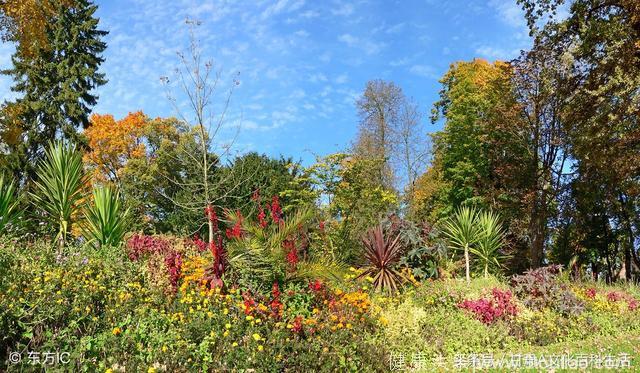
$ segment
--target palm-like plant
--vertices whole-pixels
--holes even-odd
[[[505,240],[505,234],[501,224],[499,216],[491,211],[483,211],[477,215],[478,238],[475,244],[470,249],[471,253],[475,255],[479,261],[485,277],[488,277],[489,269],[492,268],[498,269],[502,267],[502,262],[509,257],[500,253],[500,250],[504,244]]]
[[[329,258],[316,257],[312,255],[300,258],[295,264],[295,269],[287,259],[287,249],[284,243],[297,235],[301,228],[307,227],[314,217],[313,208],[303,207],[279,223],[263,227],[249,220],[241,220],[242,236],[228,240],[225,254],[231,276],[250,282],[254,287],[267,289],[276,281],[284,281],[308,279],[318,279],[337,280],[344,271],[343,266]],[[230,211],[227,215],[227,220],[232,224],[236,224],[241,217]]]
[[[358,277],[367,276],[373,277],[373,285],[376,290],[381,290],[390,293],[396,292],[403,281],[404,277],[397,269],[397,265],[401,260],[403,253],[403,249],[399,235],[392,236],[385,233],[384,228],[380,225],[369,230],[363,239],[365,261],[367,262],[364,272]]]
[[[82,225],[84,237],[97,248],[108,246],[116,247],[121,242],[126,230],[126,223],[129,210],[123,212],[120,199],[120,195],[118,191],[114,191],[109,187],[98,187],[93,190],[93,203],[88,205],[84,212],[85,219]]]
[[[35,187],[35,193],[31,193],[32,200],[36,207],[42,209],[45,217],[51,225],[57,228],[56,238],[61,248],[65,244],[69,230],[70,232],[72,218],[78,211],[84,197],[84,186],[87,180],[83,168],[82,155],[74,145],[57,142],[51,143],[44,159],[38,164],[37,171],[38,180],[34,183]]]
[[[18,210],[19,199],[14,182],[5,180],[4,173],[0,177],[0,235],[3,235],[6,231],[8,227],[15,223],[20,214]]]
[[[455,250],[461,250],[464,252],[466,280],[470,283],[470,261],[469,254],[471,246],[479,240],[480,236],[480,230],[477,223],[478,211],[474,208],[464,206],[459,208],[453,216],[443,222],[443,232],[449,240],[450,247]]]

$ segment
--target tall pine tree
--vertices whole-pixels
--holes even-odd
[[[76,141],[80,140],[79,128],[88,126],[88,115],[98,99],[94,89],[106,83],[105,75],[99,72],[99,67],[104,60],[101,56],[107,45],[101,40],[108,32],[97,29],[99,21],[94,15],[98,7],[89,0],[75,0],[71,6],[64,1],[56,0],[56,11],[51,14],[45,25],[47,42],[40,45],[35,53],[30,45],[16,44],[16,51],[12,57],[13,68],[1,72],[12,77],[15,82],[11,90],[21,95],[15,102],[5,103],[0,120],[1,126],[6,132],[9,127],[20,126],[20,134],[12,144],[8,144],[10,160],[7,165],[17,177],[32,178],[35,163],[41,157],[48,142],[59,137]]]

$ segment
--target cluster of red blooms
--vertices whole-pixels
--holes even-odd
[[[318,279],[317,279],[314,281],[309,283],[309,289],[317,293],[318,292],[322,291],[323,287],[323,286],[322,282]]]
[[[628,307],[630,311],[635,311],[640,305],[638,301],[636,299],[629,295],[625,293],[617,292],[612,292],[614,291],[607,293],[607,299],[612,302],[617,302],[623,300],[627,302]]]
[[[271,313],[274,318],[279,319],[282,314],[284,306],[280,299],[281,294],[278,283],[274,281],[272,289],[272,298],[269,305],[270,305]]]
[[[213,223],[215,232],[216,231],[218,231],[218,218],[214,208],[210,204],[206,206],[204,211],[205,215],[209,221]]]
[[[586,290],[585,293],[586,296],[591,299],[595,298],[596,294],[596,289],[594,288],[590,288]]]
[[[170,242],[159,237],[145,235],[143,234],[134,234],[127,242],[127,253],[131,261],[136,261],[141,257],[148,254],[159,253],[167,253],[171,248]]]
[[[265,207],[263,207],[260,201],[261,199],[260,195],[259,190],[255,190],[252,196],[252,200],[257,203],[258,209],[258,222],[261,228],[265,228],[268,226],[267,215],[265,209],[269,211],[272,221],[276,224],[282,223],[282,208],[281,208],[278,196],[273,196],[271,202],[272,203],[267,202]]]
[[[475,300],[465,300],[458,305],[459,308],[465,309],[471,312],[481,321],[486,324],[489,324],[499,319],[503,319],[508,317],[517,315],[517,308],[512,299],[512,293],[508,290],[502,291],[496,288],[494,288],[491,295],[492,295],[491,299],[482,298]]]
[[[243,219],[242,215],[240,211],[236,211],[237,217],[237,218],[232,228],[227,228],[226,231],[226,235],[228,239],[234,239],[241,238],[242,236],[242,223]]]
[[[225,271],[226,267],[225,257],[225,253],[222,236],[218,235],[216,240],[210,244],[210,249],[214,258],[214,261],[212,269],[212,277],[210,283],[212,288],[215,287],[222,287],[222,277]]]
[[[302,317],[301,316],[296,316],[294,319],[293,323],[292,321],[292,329],[291,327],[292,332],[297,333],[301,332],[303,328],[302,319]]]
[[[244,307],[244,311],[246,315],[249,315],[255,307],[255,301],[251,295],[248,291],[247,291],[242,294]]]
[[[289,264],[294,270],[299,260],[296,245],[294,240],[292,239],[286,239],[282,244],[287,253],[286,255],[286,259]]]
[[[170,283],[174,289],[176,288],[181,274],[182,258],[181,254],[174,251],[170,251],[172,252],[167,253],[165,257],[165,264],[168,270]]]
[[[198,252],[203,252],[207,249],[208,245],[208,243],[201,239],[201,237],[196,233],[192,241],[193,245],[197,248]]]

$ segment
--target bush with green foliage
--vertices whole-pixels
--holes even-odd
[[[10,229],[14,227],[21,214],[19,210],[19,200],[18,195],[14,181],[5,180],[5,175],[1,173],[0,178],[0,236],[6,234]]]
[[[121,243],[127,229],[128,215],[130,210],[122,211],[120,195],[119,191],[115,191],[110,187],[98,187],[93,189],[93,203],[88,204],[84,212],[84,220],[82,226],[84,235],[88,242],[98,248],[107,246],[116,247]]]
[[[78,214],[85,195],[85,186],[88,180],[83,168],[82,153],[72,144],[58,141],[50,144],[44,159],[38,164],[37,171],[38,180],[34,182],[35,189],[30,196],[38,214],[42,216],[56,232],[56,240],[63,246],[67,240],[67,236],[71,229],[71,225]]]

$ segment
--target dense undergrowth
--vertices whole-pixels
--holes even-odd
[[[386,371],[401,355],[406,369],[433,370],[436,366],[454,368],[455,358],[462,354],[495,354],[532,350],[615,336],[640,335],[639,289],[631,285],[609,286],[593,283],[570,283],[557,267],[546,267],[512,279],[476,278],[469,284],[460,280],[430,280],[407,287],[402,293],[392,296],[379,295],[372,291],[372,278],[358,276],[360,271],[352,268],[346,270],[341,281],[291,281],[280,287],[276,281],[269,291],[253,292],[239,288],[211,288],[206,278],[211,254],[175,238],[170,244],[180,259],[180,267],[174,268],[164,254],[152,253],[132,259],[125,248],[102,251],[71,246],[57,255],[44,243],[3,242],[0,256],[0,328],[3,332],[0,347],[2,366],[10,371],[49,369],[92,371],[186,371],[254,369],[258,371],[296,371],[310,369],[316,371]],[[34,365],[28,352],[68,352],[66,364]],[[16,364],[8,359],[20,352],[22,360]]]

